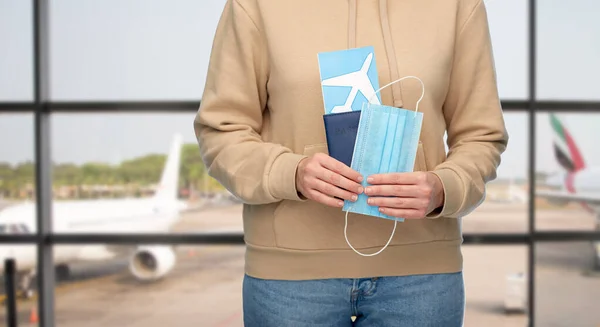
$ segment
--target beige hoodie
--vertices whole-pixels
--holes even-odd
[[[460,271],[462,267],[460,219],[479,205],[485,196],[485,183],[493,179],[508,140],[499,100],[485,6],[480,0],[331,0],[228,0],[216,31],[203,98],[194,125],[201,152],[210,174],[244,202],[243,219],[246,244],[246,274],[261,278],[284,279],[351,278]],[[302,158],[327,149],[322,117],[324,110],[317,56],[319,52],[331,51],[362,46],[374,46],[381,86],[402,76],[413,75],[423,80],[427,90],[419,108],[425,114],[415,166],[415,171],[432,171],[441,179],[445,193],[444,207],[423,219],[400,222],[388,248],[375,257],[362,257],[349,248],[344,236],[344,211],[299,198],[295,183],[296,167]],[[393,228],[394,221],[351,214],[348,220],[348,238],[354,247],[364,253],[374,252],[385,245]],[[410,79],[383,90],[381,94],[384,104],[413,109],[421,93],[421,84]],[[446,131],[449,151],[446,155],[443,138]]]

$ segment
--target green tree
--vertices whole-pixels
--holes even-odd
[[[180,185],[187,188],[193,187],[197,189],[199,186],[200,182],[205,174],[205,167],[200,154],[197,144],[191,143],[189,144],[184,144],[182,150],[182,156],[180,174]]]
[[[53,167],[53,184],[57,186],[72,185],[80,185],[84,179],[84,175],[82,169],[76,165],[68,163],[69,164],[59,164]]]
[[[0,165],[0,196],[5,197],[11,197],[11,195],[14,191],[15,185],[14,171],[12,166],[8,163],[2,162]]]
[[[13,187],[13,196],[18,196],[18,191],[30,185],[35,185],[35,167],[33,161],[28,161],[19,164],[18,163],[14,169],[14,177],[16,181],[15,185]]]
[[[158,183],[163,168],[166,161],[166,156],[158,154],[151,154],[145,156],[125,161],[118,167],[117,172],[118,179],[121,183],[128,184],[134,184],[146,186],[152,184]]]
[[[68,163],[57,164],[53,166],[53,186],[75,186],[79,188],[86,185],[120,185],[138,187],[148,186],[159,182],[166,160],[166,154],[151,154],[124,161],[116,166],[100,162],[90,162],[79,165]],[[196,142],[183,145],[181,156],[180,177],[179,187],[200,189],[207,185],[209,190],[218,190],[223,188],[218,182],[208,176]],[[34,164],[30,160],[13,166],[8,163],[0,163],[0,196],[9,197],[16,197],[29,185],[35,185]],[[90,194],[76,192],[77,196],[90,196]]]
[[[117,180],[117,175],[114,168],[108,164],[104,163],[84,163],[81,168],[83,177],[82,184],[92,185],[103,184],[114,184]]]

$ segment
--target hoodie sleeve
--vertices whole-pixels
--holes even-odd
[[[263,122],[263,112],[266,108],[268,71],[266,46],[257,15],[251,15],[257,11],[249,5],[242,6],[239,0],[227,0],[216,30],[207,72],[206,84],[200,106],[194,121],[194,128],[201,154],[209,175],[217,180],[232,193],[246,203],[261,204],[276,202],[284,199],[303,200],[298,194],[295,183],[297,165],[304,156],[296,154],[282,145],[264,142],[260,134]]]
[[[447,128],[448,156],[446,160],[435,168],[433,172],[440,178],[444,189],[445,197],[443,206],[427,216],[427,218],[450,217],[459,218],[471,212],[485,199],[485,188],[487,182],[496,178],[496,172],[508,142],[508,135],[506,130],[498,93],[492,49],[486,10],[482,0],[478,0],[476,5],[468,11],[465,18],[457,31],[457,36],[449,89],[443,110]]]

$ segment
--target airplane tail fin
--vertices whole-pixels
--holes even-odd
[[[555,157],[558,162],[567,172],[571,173],[576,172],[586,167],[582,155],[571,134],[565,126],[555,114],[551,113],[550,116],[550,121],[553,132],[554,138],[553,144]]]
[[[173,139],[173,141],[167,158],[163,170],[160,182],[154,195],[154,199],[165,200],[177,200],[178,196],[178,192],[180,168],[182,145],[182,137],[180,134],[176,134]]]

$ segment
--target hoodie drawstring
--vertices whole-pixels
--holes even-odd
[[[387,9],[388,0],[379,0],[380,8],[380,17],[384,43],[385,44],[388,61],[388,63],[390,70],[390,76],[392,81],[398,80],[400,78],[396,55],[393,43],[391,32],[391,28],[388,17],[388,7]],[[391,85],[394,104],[395,107],[402,107],[403,103],[401,89],[401,85],[397,83]]]
[[[348,33],[348,48],[355,48],[356,46],[356,29],[357,9],[357,5],[356,0],[349,0]]]
[[[399,72],[391,31],[388,15],[387,0],[379,0],[379,6],[380,20],[384,43],[386,50],[391,80],[395,80],[399,79]],[[356,48],[356,40],[357,0],[349,0],[348,21],[348,48]],[[393,103],[395,107],[402,107],[403,103],[400,83],[396,83],[392,85],[391,84]]]

